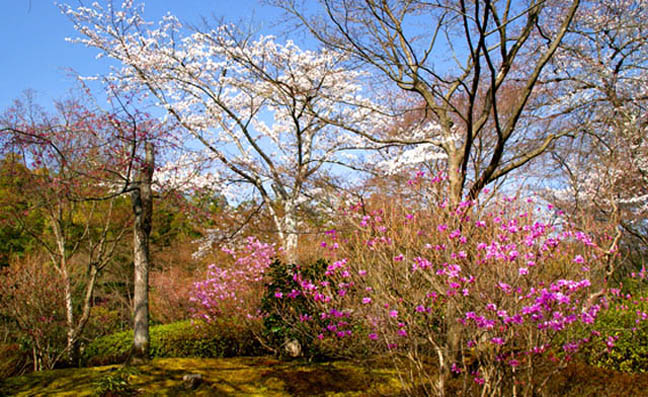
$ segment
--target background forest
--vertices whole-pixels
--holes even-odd
[[[463,393],[539,395],[550,377],[573,361],[632,373],[648,370],[648,306],[645,282],[648,253],[648,3],[644,0],[404,1],[270,0],[283,14],[282,26],[296,38],[268,36],[216,18],[189,25],[170,14],[157,21],[146,21],[141,3],[131,1],[59,6],[79,34],[71,41],[95,50],[112,71],[98,76],[79,76],[71,95],[52,104],[38,104],[32,92],[21,95],[0,119],[0,378],[64,366],[85,366],[162,357],[212,357],[267,354],[323,359],[386,356],[399,371],[405,392],[414,395],[449,395],[449,383],[461,378]]]

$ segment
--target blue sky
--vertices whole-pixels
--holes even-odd
[[[3,55],[0,66],[0,113],[4,110],[28,88],[37,92],[37,102],[46,107],[54,99],[63,97],[74,85],[74,79],[68,69],[72,69],[82,75],[93,75],[107,71],[107,61],[95,60],[96,50],[66,42],[64,38],[76,36],[71,23],[59,10],[53,0],[0,0],[3,22],[0,26],[0,51]],[[281,14],[278,10],[259,4],[258,0],[150,0],[145,3],[145,15],[147,19],[156,21],[163,15],[169,12],[179,17],[181,21],[199,24],[202,16],[209,17],[222,17],[231,22],[254,20],[259,31],[265,34],[281,32],[277,29],[273,29],[273,25],[279,19]],[[69,4],[74,5],[78,4],[78,0],[69,0]],[[95,0],[86,0],[87,5]],[[122,0],[114,0],[116,5]]]

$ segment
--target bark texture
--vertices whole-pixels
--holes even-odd
[[[132,361],[136,362],[149,360],[149,302],[148,298],[149,286],[149,272],[150,264],[149,239],[152,226],[152,219],[153,201],[151,184],[154,168],[154,149],[152,143],[146,142],[146,154],[138,189],[134,190],[131,195],[133,211],[135,216],[133,249],[134,259],[134,322],[133,326],[134,332],[134,339]]]

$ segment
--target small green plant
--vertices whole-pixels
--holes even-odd
[[[134,367],[122,367],[102,377],[95,383],[93,396],[98,397],[125,396],[135,395],[136,391],[130,384],[130,378],[140,372]]]

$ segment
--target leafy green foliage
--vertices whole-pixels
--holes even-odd
[[[122,367],[111,373],[102,377],[94,383],[95,388],[93,396],[97,397],[118,396],[124,396],[135,395],[136,391],[130,384],[130,378],[135,375],[140,374],[136,367]]]
[[[640,313],[648,312],[648,301],[643,300],[626,303],[627,307],[611,307],[599,315],[594,327],[604,336],[610,336],[615,339],[613,348],[608,352],[599,353],[590,351],[587,357],[590,364],[600,367],[626,372],[637,372],[644,373],[648,372],[648,330],[646,320],[637,321],[640,317]]]
[[[253,355],[261,353],[261,348],[251,331],[240,324],[231,321],[219,320],[211,324],[195,323],[191,321],[185,321],[150,327],[150,353],[152,358],[173,357],[228,357],[244,355]],[[98,338],[87,346],[84,350],[82,360],[87,365],[101,365],[124,362],[127,358],[133,342],[133,331],[125,331]]]
[[[11,259],[15,256],[21,257],[26,253],[32,252],[37,244],[33,236],[27,230],[39,232],[44,229],[44,219],[40,211],[29,211],[29,203],[28,198],[20,194],[21,189],[28,181],[25,176],[28,171],[20,162],[16,156],[8,155],[0,161],[0,211],[3,215],[0,219],[0,268],[8,265]]]
[[[201,236],[194,225],[190,217],[184,209],[189,205],[184,198],[174,199],[168,198],[165,200],[158,200],[153,220],[154,224],[151,235],[151,244],[157,247],[169,247],[174,241],[181,240],[192,240]]]
[[[320,356],[324,353],[317,347],[313,337],[312,327],[323,326],[318,320],[318,313],[312,305],[301,294],[294,296],[295,292],[301,290],[301,286],[293,278],[297,265],[285,264],[277,260],[270,265],[269,274],[269,281],[266,285],[266,293],[262,300],[261,310],[264,315],[264,337],[269,346],[280,353],[282,345],[288,340],[295,339],[301,343],[304,355],[308,357],[315,357]],[[299,267],[300,272],[311,280],[322,280],[328,265],[325,260],[319,259],[315,263]],[[311,320],[303,321],[307,317]]]

